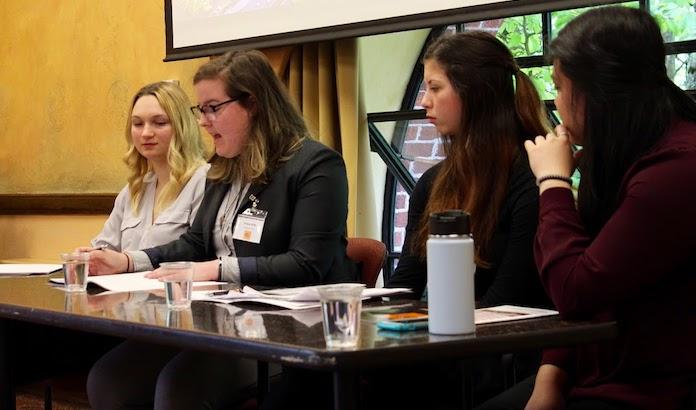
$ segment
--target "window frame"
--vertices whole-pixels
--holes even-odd
[[[402,162],[402,151],[408,127],[403,125],[403,121],[426,118],[425,110],[411,108],[415,105],[423,78],[423,56],[429,44],[446,31],[452,25],[434,27],[424,43],[407,85],[399,111],[368,113],[367,118],[371,151],[377,153],[387,166],[382,218],[382,240],[387,248],[387,259],[382,273],[386,284],[394,269],[394,262],[402,253],[394,251],[395,213],[397,190],[397,184],[401,184],[409,196],[412,194],[416,181]],[[494,17],[503,18],[534,14],[542,14],[542,55],[524,56],[515,58],[520,68],[532,68],[548,66],[549,46],[552,39],[552,13],[572,9],[624,3],[633,0],[615,0],[609,1],[598,0],[589,2],[585,1],[567,2],[560,8],[539,7],[543,10],[525,10],[525,13]],[[696,52],[696,39],[665,43],[666,55],[687,54]],[[388,143],[375,124],[379,122],[397,122],[393,133],[392,142]],[[556,108],[553,100],[545,100],[552,124],[557,125],[559,121],[553,112]],[[483,21],[479,18],[459,22],[454,25],[457,32],[465,31],[464,25],[470,22]],[[637,0],[640,9],[650,11],[650,0]],[[696,89],[685,91],[696,99]]]

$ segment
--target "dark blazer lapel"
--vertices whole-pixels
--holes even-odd
[[[237,216],[243,213],[247,209],[251,207],[252,203],[250,198],[253,194],[256,198],[269,184],[252,183],[249,188],[240,204],[239,208],[237,210]],[[236,253],[242,252],[242,254],[254,254],[249,252],[250,247],[253,248],[258,245],[241,240],[235,239],[233,241]],[[259,209],[268,209],[263,207],[263,204],[259,203]],[[234,223],[236,224],[236,220]]]
[[[268,187],[268,183],[264,184],[256,183],[252,183],[249,188],[244,197],[238,209],[237,213],[239,214],[251,206],[251,199],[250,199],[252,195],[256,197],[267,187]],[[259,204],[260,210],[265,208]]]
[[[204,226],[213,228],[206,232],[204,231],[204,245],[207,253],[214,253],[214,241],[213,234],[217,216],[225,196],[230,188],[230,184],[226,183],[216,183],[208,188],[205,194],[210,196],[210,201],[211,205],[205,208],[210,210],[205,216],[203,227]]]

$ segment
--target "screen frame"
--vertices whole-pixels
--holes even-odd
[[[500,18],[545,11],[605,4],[619,3],[626,0],[511,0],[452,9],[348,24],[320,27],[304,30],[245,38],[236,40],[181,47],[173,47],[172,0],[164,0],[166,49],[165,61],[172,61],[210,56],[236,49],[267,48],[361,36],[380,34],[425,28],[442,25]]]

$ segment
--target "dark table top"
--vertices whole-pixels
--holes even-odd
[[[11,319],[178,346],[186,348],[235,354],[252,358],[302,367],[332,369],[381,367],[397,363],[442,360],[600,341],[616,337],[616,323],[565,322],[557,316],[478,326],[474,336],[439,336],[423,331],[396,333],[377,330],[375,313],[384,313],[389,310],[411,310],[424,304],[409,300],[373,301],[364,303],[359,347],[354,350],[328,350],[325,345],[319,308],[299,311],[279,310],[265,306],[245,304],[226,305],[194,301],[190,310],[172,311],[167,309],[162,292],[139,292],[104,295],[87,293],[70,294],[48,283],[48,276],[0,277],[0,318]]]

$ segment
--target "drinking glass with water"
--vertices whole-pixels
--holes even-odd
[[[362,300],[361,297],[365,284],[348,283],[346,284],[340,284],[323,286],[318,288],[318,292],[320,297],[322,310],[324,334],[327,347],[332,348],[352,348],[356,347],[359,339],[360,331],[360,320]]]
[[[87,285],[87,280],[89,269],[89,265],[90,253],[76,251],[74,252],[66,253],[62,253],[61,257],[63,265],[64,281],[66,291],[71,292],[85,292]]]
[[[160,269],[166,273],[161,279],[164,283],[165,292],[167,307],[175,310],[186,309],[190,308],[191,302],[191,297],[193,274],[193,262],[169,262],[160,264]]]

